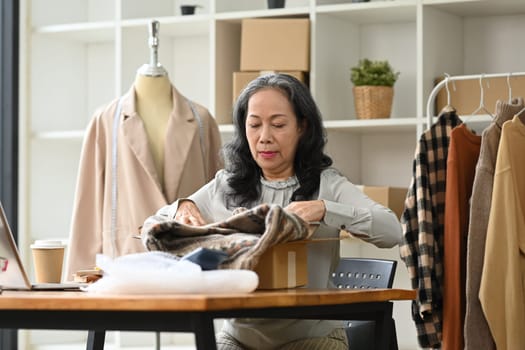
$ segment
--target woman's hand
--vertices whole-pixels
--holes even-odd
[[[298,201],[290,203],[290,204],[284,208],[289,212],[295,213],[297,215],[307,222],[321,221],[324,217],[326,210],[323,200],[313,200],[311,201]]]
[[[180,202],[179,203],[175,218],[176,221],[185,224],[195,226],[202,226],[206,224],[198,208],[193,201],[189,200],[185,200]]]

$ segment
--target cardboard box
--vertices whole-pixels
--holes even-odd
[[[459,115],[470,115],[480,107],[481,95],[480,79],[473,79],[471,80],[461,80],[449,82],[450,100],[450,105],[454,107]],[[506,77],[498,77],[496,78],[482,78],[484,99],[484,105],[489,112],[494,115],[497,100],[509,101],[509,90]],[[525,96],[525,77],[521,76],[510,77],[512,97]],[[443,108],[447,105],[447,91],[445,85],[438,93],[435,100],[435,115],[438,115]],[[439,83],[445,77],[440,77],[435,80],[435,84]],[[488,114],[485,112],[481,111],[476,114]]]
[[[404,208],[404,204],[408,189],[406,188],[389,187],[377,186],[362,186],[362,191],[369,197],[373,200],[389,208],[400,218],[403,212]]]
[[[308,280],[307,261],[307,240],[293,241],[275,245],[266,251],[262,256],[257,266],[254,271],[259,275],[259,284],[258,289],[270,289],[293,288],[306,285]]]
[[[297,71],[281,71],[277,72],[273,71],[259,71],[255,72],[233,72],[233,103],[235,103],[241,91],[245,88],[247,84],[260,75],[265,74],[270,72],[281,73],[285,73],[295,77],[303,83],[308,84],[306,79],[307,75],[305,72]]]
[[[287,71],[309,71],[310,63],[310,26],[309,19],[305,18],[282,18],[280,19],[245,19],[242,21],[241,38],[241,54],[240,67],[241,71],[259,71],[264,70]]]

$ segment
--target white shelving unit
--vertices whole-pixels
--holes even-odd
[[[523,71],[525,48],[519,44],[525,29],[525,3],[521,0],[401,0],[354,3],[349,0],[288,0],[284,9],[267,10],[266,0],[197,0],[190,2],[201,6],[193,16],[180,16],[181,0],[22,0],[21,54],[20,223],[21,250],[29,267],[30,261],[27,247],[33,239],[51,237],[67,238],[83,133],[95,110],[128,90],[133,82],[136,70],[149,59],[147,23],[153,18],[160,22],[159,60],[167,70],[174,85],[186,96],[206,106],[219,121],[231,114],[232,73],[239,70],[241,22],[244,18],[277,17],[301,17],[311,19],[310,88],[322,112],[328,132],[328,150],[338,167],[356,184],[408,187],[410,181],[413,154],[418,136],[426,127],[426,102],[436,77],[446,72],[452,75]],[[349,68],[365,57],[373,59],[387,59],[401,74],[396,84],[391,118],[378,120],[356,120]],[[400,349],[418,349],[408,303],[394,306]],[[380,250],[363,243],[343,243],[343,255],[369,255],[398,258],[398,249]],[[404,264],[400,261],[395,284],[401,287],[410,287]],[[32,349],[30,343],[41,343],[41,332],[28,332],[21,349]],[[79,338],[79,333],[57,332],[57,341],[73,341]],[[132,335],[133,341],[114,341],[115,348],[127,349],[140,342]],[[219,125],[224,138],[231,137],[232,125]],[[153,337],[141,337],[147,345]]]

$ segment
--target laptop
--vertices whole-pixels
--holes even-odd
[[[23,265],[13,236],[2,205],[0,202],[0,289],[7,290],[9,289],[14,290],[79,290],[82,284],[76,283],[31,283],[28,277],[26,270]]]

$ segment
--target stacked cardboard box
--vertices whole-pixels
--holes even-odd
[[[272,72],[276,72],[289,74],[307,84],[310,61],[310,26],[309,19],[284,18],[282,19],[246,19],[242,21],[240,71],[233,73],[233,103],[248,83],[260,75]],[[259,289],[295,288],[306,285],[308,280],[307,261],[307,246],[310,241],[295,241],[275,245],[264,253],[255,271],[259,274]]]
[[[285,73],[293,76],[302,82],[307,83],[306,78],[306,73],[299,71],[260,71],[256,72],[233,72],[233,102],[234,104],[240,93],[247,85],[251,81],[259,76],[270,72],[274,72]]]
[[[407,193],[408,189],[400,187],[376,186],[360,186],[361,190],[369,197],[373,200],[392,210],[396,214],[398,218],[400,218],[404,209],[405,200]]]
[[[246,19],[242,21],[241,38],[240,72],[233,72],[233,101],[235,102],[239,94],[249,82],[258,76],[270,72],[288,73],[308,85],[308,74],[310,63],[310,26],[309,19],[301,18],[283,18],[281,19]]]

